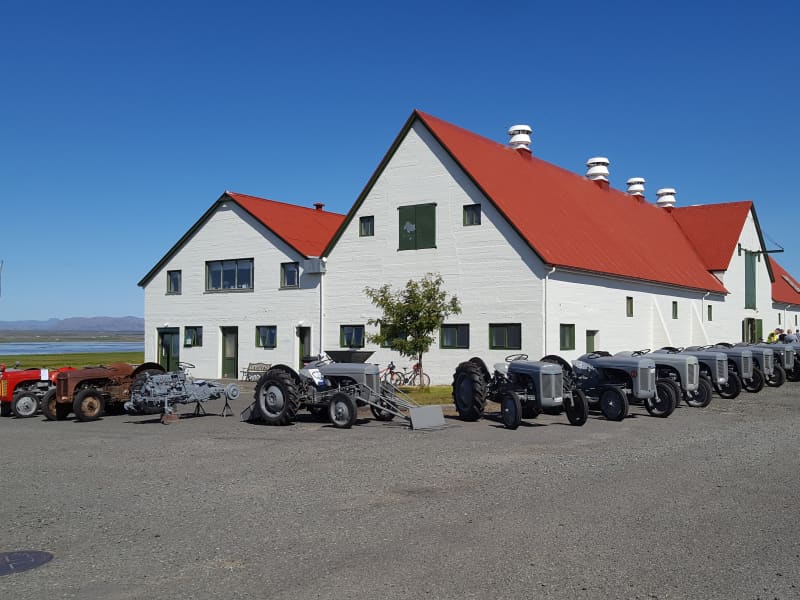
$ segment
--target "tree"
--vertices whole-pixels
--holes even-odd
[[[404,288],[395,292],[388,283],[378,288],[365,287],[364,292],[370,300],[382,313],[380,318],[368,320],[369,325],[380,325],[379,333],[367,336],[370,342],[388,346],[402,355],[418,362],[422,374],[422,357],[429,349],[434,340],[433,333],[438,330],[448,316],[461,314],[460,302],[456,296],[449,297],[446,291],[442,289],[443,280],[440,274],[427,273],[421,280],[409,279]]]

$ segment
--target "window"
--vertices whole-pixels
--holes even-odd
[[[678,302],[673,300],[672,305],[672,319],[678,319]]]
[[[393,325],[382,323],[380,325],[380,331],[381,335],[387,335],[387,339],[381,343],[381,348],[391,348],[392,341],[397,339],[401,339],[406,340],[407,335],[404,331],[395,329]],[[388,336],[392,336],[389,339]]]
[[[186,326],[184,329],[184,347],[198,347],[202,346],[202,327],[198,326]]]
[[[708,321],[712,321],[713,319],[713,307],[712,305],[708,305],[707,308],[707,319]]]
[[[167,271],[167,294],[181,294],[182,288],[182,272],[179,270],[173,270],[171,271]]]
[[[481,225],[481,208],[480,204],[464,205],[463,208],[463,225],[468,226]]]
[[[490,340],[489,344],[491,349],[521,349],[521,324],[489,324],[489,330]]]
[[[274,326],[256,326],[256,347],[265,348],[276,348],[276,341],[277,327],[273,325]]]
[[[299,287],[299,263],[295,262],[289,263],[281,263],[281,287]]]
[[[253,258],[241,259],[215,261],[208,261],[206,264],[206,291],[235,290],[251,290],[253,287]]]
[[[778,325],[781,325],[781,313],[778,313]]]
[[[340,328],[340,346],[344,348],[357,348],[364,347],[364,325],[342,325]]]
[[[599,332],[598,330],[586,330],[586,353],[594,352],[596,349],[596,344],[597,336]]]
[[[367,237],[374,236],[374,216],[364,216],[360,217],[359,228],[359,235],[362,237]]]
[[[469,348],[469,324],[459,325],[448,325],[441,325],[440,336],[440,348],[460,348],[464,349]]]
[[[436,247],[435,237],[436,203],[415,205],[399,207],[399,250],[412,250]]]
[[[575,324],[560,324],[560,350],[575,350]]]
[[[626,316],[629,317],[634,317],[633,297],[626,297]]]
[[[798,317],[796,314],[794,317],[794,323],[797,327],[798,323]]]

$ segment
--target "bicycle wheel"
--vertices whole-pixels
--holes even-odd
[[[400,387],[403,383],[403,377],[401,373],[395,371],[390,374],[389,383],[396,387]]]
[[[430,377],[426,373],[422,373],[422,377],[420,379],[420,373],[416,371],[412,376],[409,382],[409,386],[415,386],[430,387]]]

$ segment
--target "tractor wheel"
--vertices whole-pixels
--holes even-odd
[[[14,394],[11,405],[11,409],[15,417],[20,418],[26,418],[33,417],[39,408],[39,400],[36,394],[30,391],[21,391]]]
[[[627,416],[629,405],[627,395],[620,389],[613,386],[609,386],[604,389],[600,396],[600,406],[602,414],[609,420],[616,421],[621,421]]]
[[[716,389],[721,398],[725,398],[729,400],[732,400],[742,393],[742,379],[738,373],[732,373],[728,372],[728,383],[722,386],[718,386]]]
[[[351,428],[356,421],[357,415],[357,406],[355,400],[344,392],[338,392],[332,397],[329,407],[329,413],[330,419],[334,427],[346,429]]]
[[[675,409],[679,406],[681,401],[684,397],[684,392],[680,384],[676,381],[672,379],[668,378],[662,378],[657,381],[662,382],[668,385],[673,391],[674,396],[676,401],[675,404]]]
[[[512,389],[508,388],[502,390],[498,395],[498,401],[501,406],[501,418],[505,427],[513,430],[518,428],[521,422],[522,413],[521,403],[518,394]]]
[[[463,362],[456,367],[452,387],[452,391],[455,407],[461,420],[474,421],[480,418],[484,410],[487,398],[486,382],[480,369],[477,365],[471,362]]]
[[[93,421],[98,419],[104,414],[105,402],[100,391],[94,388],[87,388],[76,393],[73,403],[73,410],[77,418],[81,421]]]
[[[254,396],[257,406],[262,417],[267,423],[275,425],[285,425],[293,421],[299,408],[300,404],[295,383],[290,373],[281,369],[272,369],[262,376],[257,383]]]
[[[11,406],[9,402],[0,401],[0,417],[6,417],[11,416],[12,412]]]
[[[792,370],[786,372],[787,379],[792,382],[796,382],[800,381],[800,358],[796,353],[795,358],[795,362],[794,366]]]
[[[744,382],[743,388],[750,393],[756,393],[760,392],[763,388],[765,384],[765,378],[763,372],[759,368],[753,367],[753,377],[750,379]]]
[[[668,417],[674,411],[676,401],[673,388],[668,384],[659,380],[656,384],[656,393],[653,397],[645,399],[645,408],[651,416],[662,418]]]
[[[786,381],[786,372],[783,367],[779,365],[775,365],[774,367],[772,376],[766,378],[766,385],[777,388],[782,386]]]
[[[574,426],[582,426],[586,423],[588,416],[588,404],[586,396],[579,388],[572,391],[571,399],[565,395],[564,400],[565,411],[570,424]]]
[[[40,404],[41,410],[47,420],[53,421],[66,419],[71,411],[71,406],[68,404],[56,402],[56,389],[54,388],[48,391],[43,397]]]
[[[711,383],[704,377],[700,377],[697,390],[693,392],[687,392],[686,402],[689,406],[697,408],[704,408],[711,402],[713,390]]]
[[[376,420],[381,421],[387,422],[393,420],[395,416],[395,414],[386,410],[381,408],[381,406],[388,406],[385,400],[379,400],[378,403],[379,406],[374,405],[370,405],[370,409],[373,415]]]
[[[526,402],[522,404],[522,412],[521,414],[523,419],[534,419],[538,417],[541,413],[538,403],[532,401],[530,402]],[[560,409],[557,410],[560,412]]]

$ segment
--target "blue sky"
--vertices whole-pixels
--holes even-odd
[[[225,189],[303,205],[324,202],[329,210],[347,212],[412,110],[418,108],[503,143],[508,126],[520,122],[532,125],[535,155],[582,174],[587,157],[601,155],[611,158],[611,185],[623,189],[627,177],[644,176],[651,201],[659,187],[676,187],[679,205],[754,199],[763,231],[787,250],[775,258],[800,277],[800,203],[793,178],[800,174],[798,105],[800,46],[795,30],[800,11],[795,2],[734,3],[726,2],[435,2],[298,2],[288,5],[259,2],[102,1],[64,2],[0,0],[0,82],[0,178],[2,182],[0,256],[3,262],[0,320],[79,316],[143,315],[143,292],[135,285]]]

